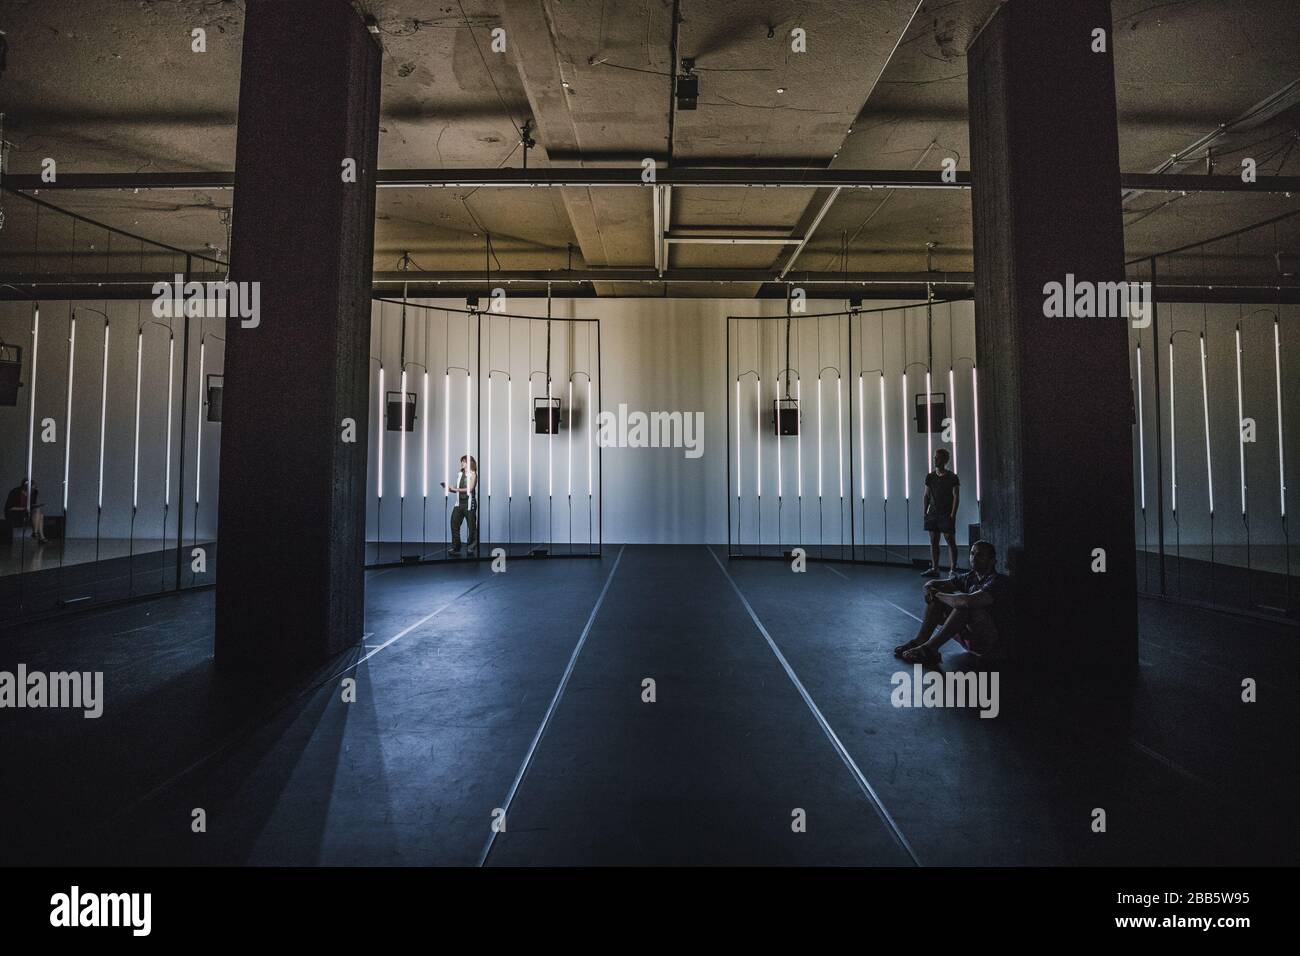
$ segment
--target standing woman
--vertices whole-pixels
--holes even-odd
[[[456,489],[458,496],[457,503],[452,511],[450,519],[451,545],[448,551],[449,556],[460,556],[461,550],[460,528],[462,521],[468,521],[468,552],[476,552],[478,545],[478,535],[477,486],[478,482],[477,463],[473,457],[468,455],[460,457]],[[439,483],[445,488],[445,483]]]

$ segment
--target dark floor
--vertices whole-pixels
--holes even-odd
[[[0,639],[0,670],[104,670],[107,703],[98,721],[67,711],[7,711],[0,750],[0,858],[9,863],[458,864],[729,864],[932,865],[1294,863],[1300,858],[1292,817],[1298,769],[1296,695],[1286,686],[1300,659],[1300,632],[1289,626],[1143,601],[1140,672],[1135,686],[1084,693],[1026,676],[1013,664],[1000,669],[1001,715],[990,721],[964,709],[896,709],[891,703],[892,647],[913,635],[920,580],[911,569],[814,564],[802,575],[780,561],[726,561],[724,548],[606,546],[603,559],[513,561],[502,575],[479,561],[368,572],[365,646],[290,691],[215,674],[211,664],[213,592],[188,593],[11,630]],[[1241,703],[1241,680],[1258,681],[1259,702]],[[193,809],[206,811],[207,833],[191,832]],[[971,668],[976,662],[949,652],[944,668]],[[1106,810],[1107,832],[1092,832],[1093,809]],[[356,703],[341,700],[346,677],[356,678]],[[493,812],[505,808],[506,832],[492,834]],[[794,810],[806,812],[807,833],[791,831]],[[642,702],[644,679],[655,680],[656,702]]]

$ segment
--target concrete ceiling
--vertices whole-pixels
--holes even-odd
[[[966,47],[999,0],[681,0],[677,57],[694,57],[701,80],[699,110],[669,112],[673,0],[367,0],[359,5],[378,19],[384,51],[380,160],[382,168],[521,166],[520,130],[527,121],[538,146],[528,153],[528,166],[628,166],[648,157],[667,165],[764,163],[838,169],[937,169],[946,156],[967,170]],[[0,79],[10,173],[34,173],[50,155],[63,173],[232,169],[234,160],[243,0],[6,0],[0,22],[9,39],[8,69]],[[1144,173],[1298,78],[1300,5],[1293,0],[1113,0],[1122,170]],[[549,270],[605,266],[650,268],[655,262],[651,189],[380,189],[376,225],[376,271],[392,271],[405,251],[428,270]],[[956,272],[971,270],[970,202],[965,190],[844,191],[828,208],[795,271],[917,271],[928,267]],[[225,253],[227,190],[43,192],[41,198],[114,226],[196,252]],[[1138,193],[1126,201],[1127,252],[1134,259],[1300,208],[1300,197]],[[815,189],[676,188],[672,196],[671,225],[804,235],[829,194]],[[0,234],[4,272],[91,262],[107,245],[102,231],[57,226],[53,214],[43,214],[39,241],[26,203],[4,196],[7,224]],[[1300,106],[1257,117],[1214,146],[1221,172],[1255,156],[1263,173],[1300,173]],[[673,245],[672,268],[782,270],[794,247],[775,245]],[[758,283],[669,286],[673,294],[753,295]],[[600,294],[667,294],[663,284],[599,283]],[[508,53],[491,53],[489,32],[499,25],[507,29]],[[808,53],[792,53],[788,35],[796,26],[808,31]],[[190,52],[190,30],[207,30],[207,53]],[[1296,249],[1298,216],[1282,226],[1281,241]],[[1206,166],[1202,155],[1181,170],[1193,177]]]

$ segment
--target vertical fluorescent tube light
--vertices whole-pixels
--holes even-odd
[[[839,490],[839,496],[842,500],[844,496],[843,425],[842,377],[837,372],[837,426],[838,448]]]
[[[428,443],[429,407],[429,391],[428,372],[425,368],[422,379],[423,391],[422,401],[423,411],[422,434],[422,497],[427,499],[428,489],[429,452]]]
[[[905,499],[910,501],[909,471],[910,471],[908,439],[908,404],[909,400],[906,369],[902,376],[902,411],[903,433],[903,480]]]
[[[97,507],[102,510],[103,472],[105,447],[107,382],[109,339],[109,324],[106,317],[104,325],[103,354],[101,378],[101,421],[99,451],[98,476]]]
[[[1210,439],[1208,409],[1208,397],[1205,344],[1204,333],[1200,337],[1200,353],[1205,443],[1206,448],[1207,484],[1209,511],[1211,518],[1214,513],[1214,502],[1212,472],[1212,465],[1210,455]]]
[[[823,423],[821,389],[821,375],[820,370],[817,382],[817,425],[818,429],[817,452],[817,494],[819,499],[823,496]]]
[[[981,502],[981,474],[979,427],[979,408],[978,399],[977,368],[973,363],[972,368],[973,425],[974,444],[976,475],[976,494],[977,508]]]
[[[1145,466],[1143,382],[1142,365],[1142,350],[1140,341],[1137,345],[1136,357],[1137,377],[1137,414],[1139,437],[1140,483],[1140,494],[1141,508],[1144,512],[1146,505],[1145,494]]]
[[[797,449],[797,496],[802,499],[802,413],[801,390],[801,379],[797,379],[796,384],[796,403],[798,407],[798,421],[796,451]]]
[[[572,484],[573,438],[572,424],[573,404],[573,388],[572,377],[568,384],[568,404],[570,419],[570,426],[568,430],[567,465],[567,493],[568,497],[572,498]]]
[[[489,371],[487,385],[487,393],[488,405],[487,410],[488,432],[488,445],[484,468],[486,475],[487,496],[490,500],[492,489],[492,467],[494,466],[492,444],[493,385],[490,368]]]
[[[377,498],[382,501],[384,482],[384,438],[386,426],[385,418],[386,414],[384,383],[384,369],[381,362],[379,367],[378,382],[378,415],[379,419],[377,433]]]
[[[548,373],[547,386],[548,432],[548,498],[553,496],[553,443],[554,429],[557,425],[556,417],[554,411],[551,382]]]
[[[756,377],[756,495],[761,500],[761,434],[762,430],[761,421],[761,377]]]
[[[1169,342],[1169,367],[1170,421],[1171,512],[1176,515],[1177,505],[1177,492],[1176,469],[1177,465],[1176,448],[1175,391],[1174,383],[1175,379],[1174,356],[1174,345],[1172,335]]]
[[[71,420],[73,385],[75,364],[76,322],[74,313],[71,318],[70,325],[69,352],[67,378],[67,388],[64,443],[65,447],[65,456],[63,480],[63,507],[65,514],[65,524],[69,500],[70,456],[71,442]],[[169,402],[170,400],[170,371],[169,373]],[[166,461],[170,461],[170,451]],[[170,479],[170,473],[168,473],[168,484]],[[168,438],[170,442],[170,426]]]
[[[533,460],[533,433],[536,425],[530,421],[531,426],[527,430],[527,497],[532,498]],[[528,383],[528,408],[530,412],[530,418],[535,416],[533,397],[533,389],[532,374],[530,371]]]
[[[466,438],[465,455],[471,455],[474,450],[472,426],[473,393],[472,374],[467,372],[466,393]],[[469,464],[467,461],[467,469]]]
[[[881,449],[882,489],[883,501],[887,504],[888,494],[888,469],[887,446],[886,407],[886,393],[885,376],[882,369],[879,380],[880,421],[881,429]]]
[[[926,417],[927,451],[926,471],[928,472],[933,463],[931,402],[932,400],[931,371],[927,366],[926,377]]]
[[[592,397],[592,381],[588,375],[587,390],[587,452],[587,473],[588,497],[591,498],[593,494],[593,453],[594,449],[593,430],[594,419]]]
[[[952,472],[957,473],[957,453],[958,449],[957,428],[957,415],[955,399],[955,380],[953,367],[950,365],[948,376],[949,392],[949,416],[952,432]]]
[[[740,380],[738,376],[735,381],[735,406],[736,428],[736,497],[740,499],[742,486],[741,469],[741,441],[740,437],[741,429]]]
[[[1242,362],[1241,331],[1239,325],[1235,330],[1236,360],[1237,409],[1238,413],[1237,423],[1239,451],[1241,506],[1243,518],[1247,515],[1247,499],[1245,457],[1245,442],[1242,432],[1243,410],[1242,379]]]
[[[776,434],[778,494],[778,500],[783,496],[783,479],[781,437],[780,430],[780,411],[779,407],[780,391],[780,376],[778,375],[774,384],[774,395],[778,401],[773,402],[777,423]]]
[[[450,450],[450,393],[449,370],[445,370],[444,375],[444,470],[445,474],[444,491],[444,498],[449,497],[452,481]]]
[[[171,473],[170,458],[172,435],[173,405],[174,363],[174,352],[175,340],[174,336],[169,329],[169,360],[167,394],[167,413],[166,436],[165,465],[165,496],[164,500],[165,508],[170,508],[170,479]]]
[[[39,339],[39,326],[40,314],[39,305],[35,305],[33,314],[32,341],[31,386],[29,400],[29,436],[26,474],[28,503],[27,507],[30,514],[33,502],[32,487],[34,448],[34,419],[36,395],[37,366]]]
[[[200,361],[198,382],[200,391],[200,400],[198,408],[198,423],[196,429],[196,464],[195,487],[195,505],[199,505],[202,473],[201,468],[201,460],[203,424],[205,414],[203,410],[206,396],[205,379],[205,341],[200,339]],[[101,473],[102,471],[102,450],[101,452]],[[103,442],[101,434],[101,447]]]
[[[142,361],[143,329],[139,328],[137,336],[137,374],[135,396],[134,445],[133,454],[133,511],[138,508],[139,451],[140,440],[140,420]]]
[[[403,367],[400,378],[399,387],[401,398],[400,410],[401,418],[401,432],[399,438],[399,499],[404,500],[406,481],[406,417],[407,369]]]
[[[1278,319],[1275,315],[1274,329],[1276,402],[1278,437],[1278,452],[1280,503],[1280,513],[1282,518],[1286,518],[1286,493],[1284,459],[1282,401],[1282,391],[1280,367],[1280,340]]]
[[[507,384],[507,424],[508,440],[507,463],[507,494],[509,500],[513,495],[513,422],[512,413],[513,405],[512,401],[513,383],[512,378],[508,377]]]
[[[860,372],[859,381],[859,437],[860,459],[860,499],[865,502],[866,482],[865,455],[865,431],[864,376]]]

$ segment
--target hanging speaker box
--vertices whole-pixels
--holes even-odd
[[[560,430],[561,412],[561,402],[559,398],[547,399],[543,397],[534,399],[534,421],[536,434],[558,434]]]
[[[930,398],[927,415],[926,395],[922,393],[915,395],[915,401],[916,429],[918,433],[941,433],[943,429],[943,422],[947,415],[946,410],[946,394],[941,392],[932,392]]]
[[[386,393],[386,429],[390,431],[414,431],[416,415],[416,393],[408,391],[405,395],[405,414],[403,414],[402,392],[398,391]]]
[[[17,406],[22,364],[22,351],[21,347],[0,344],[0,406]]]
[[[220,375],[208,375],[206,384],[207,402],[207,410],[206,421],[218,423],[222,421],[222,408],[224,388],[224,378]]]
[[[775,399],[773,403],[773,418],[776,436],[797,436],[799,432],[800,418],[798,399]]]

